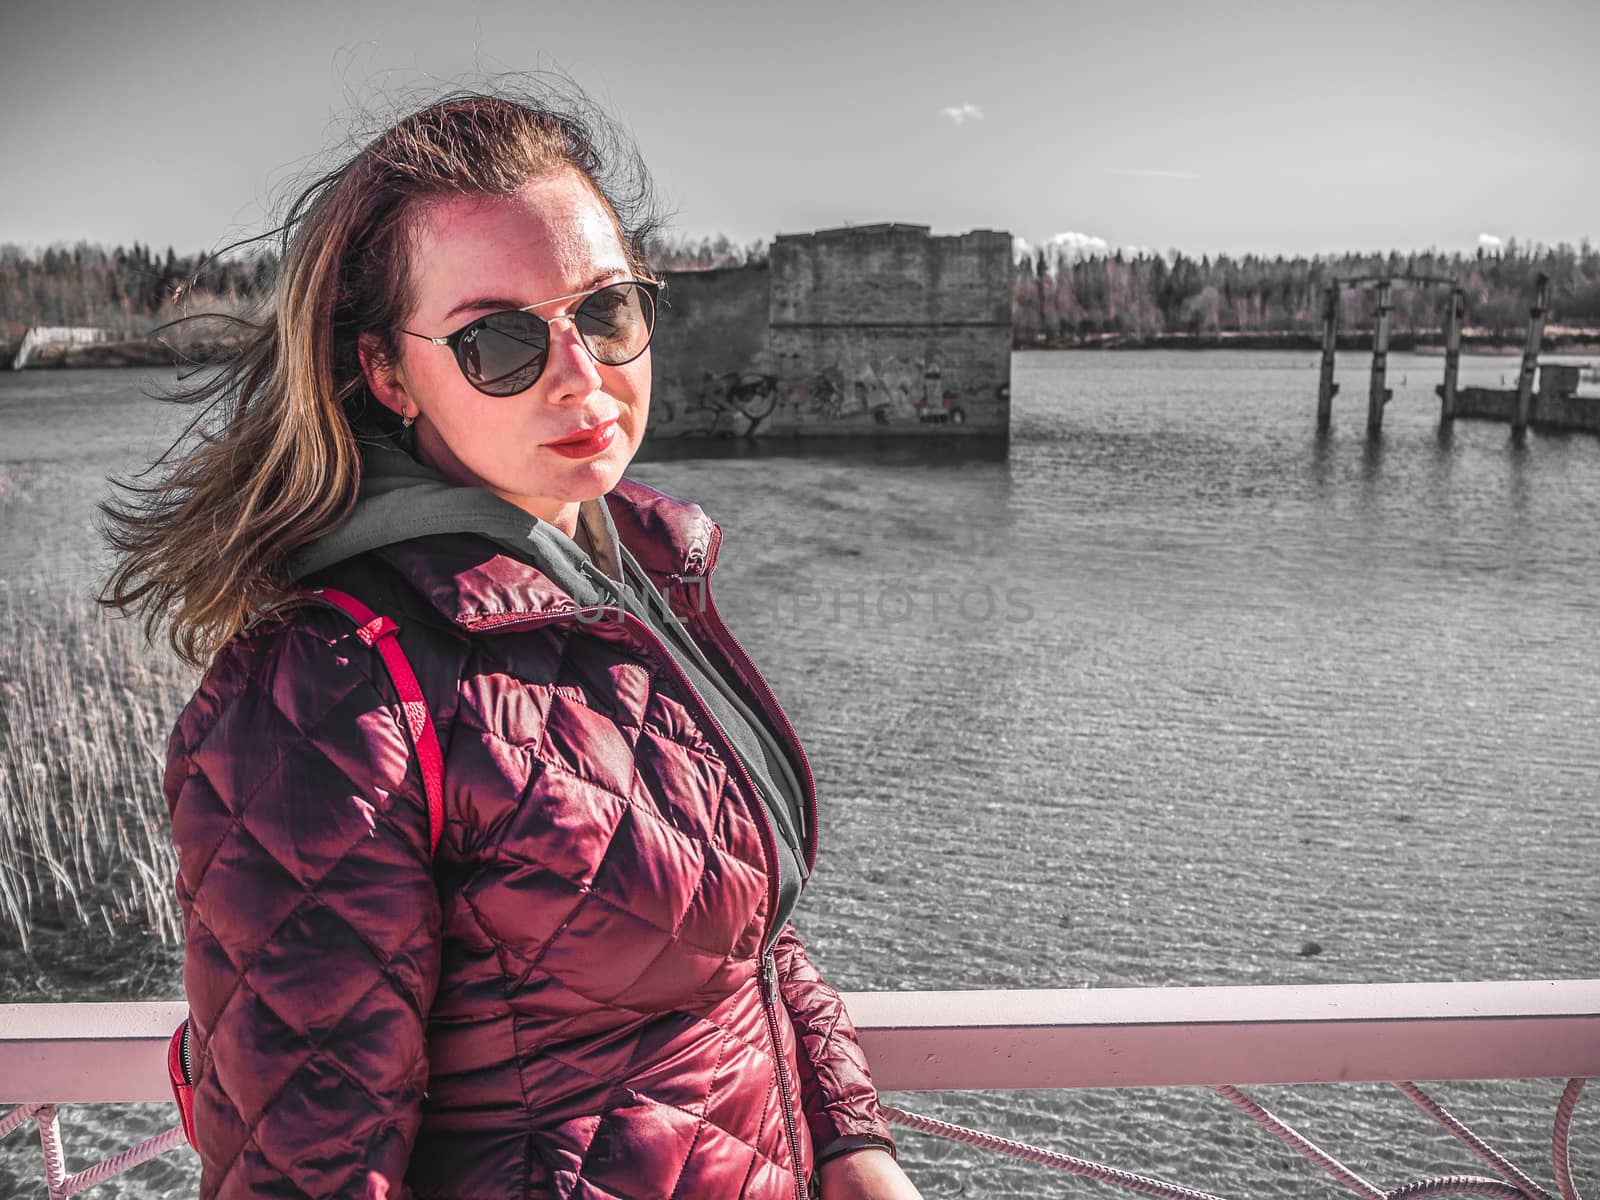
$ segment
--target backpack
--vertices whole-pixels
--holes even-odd
[[[396,636],[400,627],[388,616],[379,616],[352,595],[332,588],[320,587],[299,592],[301,602],[326,604],[345,614],[357,624],[356,636],[366,645],[377,648],[401,702],[406,732],[417,754],[428,804],[430,856],[436,851],[443,827],[443,755],[430,711],[418,680]],[[169,1045],[168,1070],[174,1097],[180,1111],[182,1127],[190,1146],[195,1146],[190,1018],[186,1018],[174,1033]]]

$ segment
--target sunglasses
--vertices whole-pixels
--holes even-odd
[[[466,380],[481,393],[505,398],[530,389],[542,374],[548,360],[552,327],[557,321],[569,320],[587,352],[602,365],[619,366],[637,359],[649,345],[655,321],[657,300],[662,286],[659,282],[629,280],[603,286],[591,291],[556,297],[522,308],[494,312],[478,318],[447,336],[434,337],[404,329],[399,331],[450,348]],[[530,310],[581,297],[583,301],[569,314],[545,320]]]

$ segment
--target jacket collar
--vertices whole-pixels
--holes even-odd
[[[290,576],[310,582],[347,560],[372,552],[391,564],[447,618],[460,624],[569,611],[611,600],[614,585],[573,539],[484,489],[458,486],[418,461],[404,441],[376,436],[363,439],[360,492],[353,510],[335,530],[293,552]],[[584,502],[579,515],[586,529],[625,545],[658,589],[668,595],[685,580],[709,574],[716,557],[721,531],[697,504],[683,501],[624,477],[604,497]]]
[[[548,526],[535,523],[523,539],[471,531],[411,538],[374,549],[376,554],[405,577],[441,614],[459,627],[482,628],[506,621],[559,615],[611,599],[596,571],[579,553],[576,561],[557,540],[570,544]],[[712,572],[722,532],[698,504],[682,501],[639,482],[623,478],[603,499],[618,540],[630,551],[658,589],[678,606],[673,594]]]
[[[697,504],[681,501],[624,476],[604,498],[619,538],[659,587],[666,583],[710,574],[720,540],[720,529]]]

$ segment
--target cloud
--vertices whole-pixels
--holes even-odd
[[[1501,250],[1504,244],[1503,239],[1487,232],[1479,234],[1477,242],[1479,248],[1489,251],[1497,252]]]
[[[1098,236],[1075,231],[1059,232],[1038,245],[1019,237],[1013,237],[1013,258],[1017,262],[1034,257],[1042,250],[1048,267],[1052,272],[1062,265],[1085,259],[1110,256],[1116,252],[1107,240]],[[1144,248],[1130,246],[1122,248],[1125,256],[1134,256]]]
[[[1109,243],[1101,237],[1074,231],[1066,231],[1054,235],[1044,243],[1047,259],[1053,262],[1062,261],[1071,262],[1081,259],[1108,255],[1112,252]]]
[[[1196,180],[1201,177],[1196,173],[1182,170],[1131,168],[1099,168],[1100,172],[1105,174],[1125,176],[1182,180]]]
[[[942,108],[941,112],[959,126],[970,120],[980,120],[984,117],[980,106],[970,103],[964,103],[960,105]]]

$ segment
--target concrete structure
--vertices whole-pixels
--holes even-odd
[[[110,334],[100,327],[37,326],[28,329],[12,361],[12,369],[24,369],[34,358],[43,359],[54,349],[95,344],[109,340]]]
[[[1452,417],[1459,367],[1461,327],[1464,317],[1464,294],[1455,279],[1410,274],[1333,278],[1325,288],[1321,320],[1322,332],[1322,353],[1318,390],[1317,429],[1324,433],[1331,427],[1332,403],[1340,388],[1334,377],[1337,346],[1337,331],[1342,288],[1369,287],[1376,288],[1376,317],[1373,335],[1373,353],[1369,383],[1367,430],[1370,439],[1381,436],[1385,406],[1393,400],[1393,391],[1386,383],[1393,305],[1393,285],[1396,281],[1433,286],[1448,286],[1451,290],[1447,322],[1444,382],[1439,391],[1442,400],[1441,421],[1448,424]]]
[[[1009,428],[1012,263],[1010,234],[986,230],[935,238],[926,226],[888,224],[778,236],[767,264],[713,271],[669,273],[665,309],[653,345],[654,382],[649,440],[694,436],[759,437],[894,435],[937,436],[1006,435]]]
[[[1369,438],[1381,436],[1384,409],[1394,394],[1385,384],[1394,280],[1451,288],[1446,321],[1444,381],[1436,390],[1441,400],[1441,427],[1447,427],[1455,418],[1498,420],[1510,423],[1514,436],[1521,437],[1529,425],[1550,429],[1600,432],[1600,398],[1577,396],[1581,372],[1576,366],[1539,365],[1551,288],[1550,277],[1539,275],[1516,388],[1510,391],[1484,388],[1460,388],[1458,384],[1465,299],[1461,285],[1454,279],[1415,275],[1335,278],[1325,287],[1322,317],[1322,354],[1318,393],[1317,428],[1325,433],[1331,425],[1332,401],[1340,389],[1334,378],[1340,291],[1343,287],[1374,286],[1377,293],[1367,428]]]
[[[1531,418],[1533,397],[1534,379],[1538,369],[1538,357],[1542,347],[1544,328],[1548,312],[1551,284],[1550,276],[1540,273],[1537,282],[1537,296],[1530,314],[1530,322],[1519,372],[1518,400],[1512,424],[1514,435],[1519,436],[1524,434]]]
[[[1600,396],[1578,396],[1581,373],[1577,365],[1543,364],[1538,367],[1538,390],[1525,400],[1520,383],[1518,389],[1464,388],[1459,391],[1455,416],[1462,418],[1509,422],[1516,430],[1520,413],[1525,416],[1525,423],[1537,429],[1582,431],[1600,433]]]

